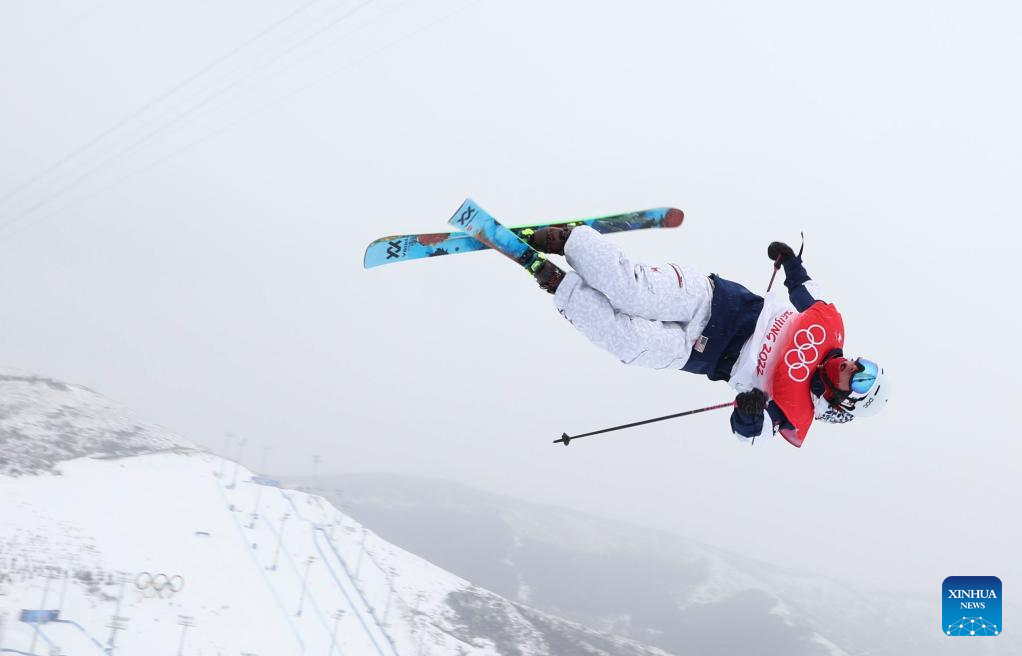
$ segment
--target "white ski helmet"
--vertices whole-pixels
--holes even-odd
[[[857,358],[855,361],[861,369],[853,375],[850,382],[850,392],[842,405],[847,412],[856,418],[871,416],[877,414],[887,405],[891,391],[891,383],[890,376],[886,374],[884,369],[874,362],[865,358]]]

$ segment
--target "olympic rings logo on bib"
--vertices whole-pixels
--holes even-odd
[[[800,329],[794,336],[794,347],[785,353],[784,361],[788,368],[788,375],[794,382],[804,382],[812,375],[812,366],[821,357],[817,347],[825,341],[827,336],[826,331],[820,324],[814,324],[808,328]]]

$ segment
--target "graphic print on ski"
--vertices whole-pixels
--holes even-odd
[[[501,224],[492,216],[470,199],[466,200],[448,222],[470,234],[479,241],[511,258],[526,270],[530,275],[534,275],[545,259],[544,255],[535,249],[508,228]]]
[[[487,249],[486,245],[464,232],[445,232],[386,236],[375,240],[367,247],[364,256],[364,269],[409,260],[422,259],[451,254],[474,252]],[[529,230],[550,226],[569,226],[588,225],[601,234],[660,228],[674,228],[683,224],[684,214],[680,209],[665,207],[626,213],[580,219],[533,223],[508,228],[519,236],[524,236]]]

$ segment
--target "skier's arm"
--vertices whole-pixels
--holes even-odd
[[[765,421],[766,411],[769,404],[766,393],[756,387],[739,393],[735,400],[735,407],[730,418],[730,422],[733,433],[737,436],[750,440],[762,434]]]
[[[790,301],[800,313],[807,310],[812,304],[821,299],[819,287],[809,276],[800,258],[794,256],[784,261],[782,265],[785,271],[785,285],[788,290]]]
[[[740,412],[737,408],[731,413],[730,422],[733,433],[744,441],[760,436],[763,432],[764,420],[764,413],[761,412],[754,415],[750,415]]]
[[[788,290],[790,300],[799,312],[805,311],[815,302],[821,300],[821,291],[818,285],[809,276],[802,262],[801,255],[796,255],[788,245],[781,242],[772,242],[768,248],[768,256],[775,262],[780,258],[785,274],[785,285]]]
[[[766,411],[771,419],[773,424],[773,428],[774,432],[781,430],[794,430],[795,428],[793,424],[789,421],[780,408],[775,402],[771,401],[768,405]]]
[[[731,416],[730,421],[733,433],[745,441],[763,435],[765,420],[768,416],[771,422],[771,428],[768,434],[772,436],[779,429],[794,429],[794,427],[774,401],[769,401],[763,411],[750,413],[745,413],[736,407]]]

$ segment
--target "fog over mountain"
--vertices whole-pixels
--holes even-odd
[[[289,479],[290,483],[321,494],[390,541],[510,599],[592,626],[632,638],[675,653],[811,655],[826,654],[958,654],[964,648],[941,634],[937,585],[931,598],[901,597],[788,567],[780,567],[674,535],[546,505],[525,502],[440,480],[383,474],[350,474]],[[969,653],[1015,653],[1022,648],[1022,640],[1009,634],[967,647]]]

